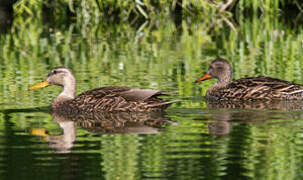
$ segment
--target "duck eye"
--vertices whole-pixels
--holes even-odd
[[[54,69],[53,74],[56,74],[58,72],[55,70]]]

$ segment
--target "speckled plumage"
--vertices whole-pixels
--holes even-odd
[[[303,86],[301,85],[278,79],[267,77],[253,77],[243,78],[238,80],[232,81],[232,70],[227,60],[221,59],[217,59],[212,62],[206,75],[197,80],[197,82],[212,78],[213,77],[218,79],[218,82],[208,89],[206,96],[207,99],[216,100],[279,100],[303,100]]]
[[[168,102],[158,98],[159,95],[168,94],[168,92],[164,91],[157,90],[143,89],[135,89],[127,87],[106,87],[98,88],[84,92],[79,95],[75,98],[76,86],[76,82],[71,70],[65,67],[57,67],[52,70],[48,75],[46,81],[34,85],[29,89],[33,90],[52,85],[57,85],[63,87],[63,91],[53,100],[51,108],[52,108],[52,111],[63,111],[71,113],[96,112],[103,111],[107,111],[111,112],[115,111],[132,112],[142,112],[159,111],[164,109],[176,101],[172,101]]]
[[[143,112],[158,111],[163,110],[176,101],[167,102],[160,99],[156,96],[162,95],[166,93],[165,91],[156,90],[152,90],[134,89],[127,87],[103,87],[84,92],[79,95],[73,99],[65,101],[57,102],[52,104],[52,110],[59,110],[68,111],[72,113],[86,112],[109,111],[118,111]],[[146,93],[145,96],[142,94]]]

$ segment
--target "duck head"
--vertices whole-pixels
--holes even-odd
[[[218,58],[214,60],[213,60],[207,72],[202,76],[195,81],[196,83],[202,81],[204,81],[208,79],[214,78],[218,79],[219,84],[220,83],[224,83],[225,82],[227,83],[232,81],[232,78],[233,74],[232,69],[228,61],[222,58]]]
[[[62,94],[70,97],[74,97],[76,83],[75,78],[70,69],[65,67],[56,67],[49,73],[45,81],[43,81],[34,85],[29,88],[29,90],[34,90],[46,87],[52,85],[56,85],[61,86],[65,89],[63,91],[64,93]]]

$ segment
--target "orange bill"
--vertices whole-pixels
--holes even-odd
[[[30,87],[29,90],[34,90],[49,86],[50,85],[47,81],[43,81],[43,82],[38,83]]]
[[[208,74],[204,74],[206,75],[200,77],[200,78],[195,81],[196,83],[202,81],[209,79],[213,78],[212,77],[212,76]]]

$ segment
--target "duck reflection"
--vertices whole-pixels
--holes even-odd
[[[303,113],[292,113],[295,112],[299,112],[303,110],[303,101],[251,101],[241,102],[219,101],[207,101],[207,108],[211,115],[210,119],[210,123],[208,123],[209,129],[209,133],[214,135],[221,136],[225,136],[229,134],[232,130],[233,122],[246,123],[260,123],[270,119],[270,120],[281,119],[282,116],[284,120],[285,119],[303,119]]]
[[[45,129],[33,129],[32,132],[33,135],[42,136],[49,142],[49,147],[56,149],[59,153],[66,153],[70,152],[76,139],[76,126],[80,127],[88,131],[93,133],[112,134],[130,133],[139,134],[153,134],[161,132],[161,128],[165,124],[171,124],[176,125],[176,123],[171,121],[164,116],[163,112],[137,113],[123,112],[111,113],[107,112],[95,114],[66,114],[59,112],[52,112],[51,114],[55,122],[59,124],[63,131],[62,135],[48,135]]]
[[[231,113],[232,112],[216,112],[211,116],[210,121],[210,123],[208,123],[209,133],[218,136],[223,136],[228,135],[231,131],[232,127],[232,123],[228,121],[232,120]]]

